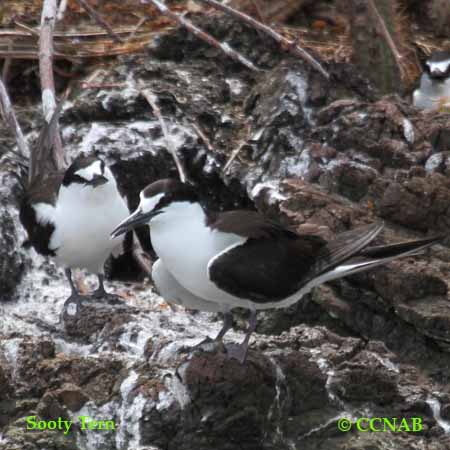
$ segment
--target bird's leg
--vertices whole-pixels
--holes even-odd
[[[193,347],[195,348],[199,348],[206,344],[218,344],[223,345],[223,338],[228,331],[232,328],[233,322],[233,317],[231,311],[227,310],[223,312],[224,316],[224,322],[222,328],[214,339],[207,337],[198,344]]]
[[[105,289],[104,286],[104,275],[102,274],[97,274],[99,286],[98,287],[92,294],[95,298],[101,298],[107,296],[108,294]]]
[[[249,320],[249,326],[247,330],[246,335],[243,341],[240,345],[231,345],[226,347],[229,357],[236,359],[243,365],[247,357],[249,341],[252,333],[255,331],[257,323],[256,317],[256,310],[252,309]]]
[[[218,342],[222,342],[223,338],[228,331],[232,328],[233,324],[233,316],[231,312],[232,311],[227,311],[225,312],[224,313],[224,321],[223,326],[214,340],[214,341]]]
[[[70,268],[66,268],[65,270],[65,274],[69,282],[71,289],[71,296],[68,298],[80,296],[76,288],[72,278],[72,273]]]
[[[65,268],[65,274],[69,282],[71,289],[71,294],[69,298],[65,302],[63,307],[62,316],[64,316],[66,314],[74,317],[78,315],[80,311],[82,297],[77,290],[74,283],[72,279],[72,273],[70,268]],[[62,318],[61,317],[60,322]]]

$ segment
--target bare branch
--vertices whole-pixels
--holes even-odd
[[[39,60],[40,78],[42,93],[43,110],[45,120],[49,122],[54,112],[56,106],[53,67],[53,32],[55,23],[56,5],[56,0],[45,0],[43,6],[41,21],[41,28],[39,44]]]
[[[325,78],[329,79],[329,75],[318,61],[313,58],[310,54],[300,47],[293,41],[287,39],[271,28],[248,15],[215,0],[194,0],[206,4],[216,9],[222,11],[246,23],[254,28],[263,32],[271,37],[276,41],[284,48],[288,51],[300,57],[322,74]]]
[[[153,92],[149,88],[145,88],[140,90],[141,93],[153,109],[155,115],[158,119],[160,123],[163,134],[165,138],[167,147],[173,158],[179,174],[180,179],[183,183],[187,181],[186,172],[178,156],[172,140],[170,137],[166,124],[163,118],[160,110],[157,104],[157,98]]]
[[[44,0],[41,19],[41,26],[39,44],[39,60],[40,78],[42,93],[42,100],[44,117],[47,126],[50,125],[56,109],[55,87],[53,69],[53,34],[57,5],[56,0]],[[54,133],[54,141],[49,150],[52,155],[45,155],[40,162],[42,162],[48,159],[54,163],[56,171],[62,169],[65,165],[64,158],[64,154],[57,124],[55,124]],[[31,164],[29,175],[29,180],[40,171],[39,169]],[[36,163],[40,160],[34,160]],[[32,157],[31,162],[34,162]]]
[[[141,27],[148,19],[148,17],[145,17],[145,16],[141,18],[137,24],[134,29],[128,37],[127,36],[126,42],[128,42],[132,40],[135,36],[138,31]]]
[[[14,22],[17,27],[22,29],[26,31],[30,34],[39,38],[39,32],[33,28],[16,20]]]
[[[397,47],[388,29],[373,0],[367,0],[369,10],[372,16],[376,21],[378,25],[380,30],[380,34],[382,35],[391,51],[395,61],[398,67],[401,77],[404,78],[405,74],[405,69],[403,63],[403,58],[402,54],[398,51]]]
[[[124,43],[123,39],[115,33],[111,27],[95,10],[87,1],[83,0],[76,0],[86,11],[100,26],[106,30],[113,40],[119,43]]]
[[[138,237],[134,230],[133,232],[133,247],[132,252],[138,264],[141,268],[146,274],[151,276],[151,269],[152,265],[151,264],[147,253],[143,250]]]
[[[5,121],[14,133],[19,151],[20,156],[27,157],[30,155],[29,147],[25,139],[22,131],[17,119],[12,105],[8,94],[6,88],[1,79],[0,80],[0,100],[1,110]]]
[[[146,0],[147,2],[151,2],[162,14],[166,15],[184,27],[190,32],[200,39],[206,42],[210,45],[219,49],[229,57],[239,62],[248,68],[255,71],[260,71],[257,67],[240,53],[233,49],[225,42],[221,43],[186,19],[184,17],[173,12],[160,0]]]
[[[246,129],[246,138],[240,142],[238,146],[233,150],[231,154],[223,168],[222,171],[223,174],[226,174],[232,163],[238,155],[245,145],[247,145],[250,137],[250,126],[251,125],[247,124]]]
[[[200,138],[201,138],[207,147],[210,152],[214,153],[215,150],[214,149],[210,140],[203,131],[198,123],[194,122],[193,121],[192,125],[195,130]]]

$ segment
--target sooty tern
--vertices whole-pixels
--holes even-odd
[[[40,254],[52,256],[58,265],[63,266],[71,288],[71,295],[65,304],[65,311],[70,303],[74,303],[77,308],[72,314],[78,313],[81,297],[74,285],[71,274],[71,269],[76,268],[86,269],[98,276],[99,286],[94,295],[101,296],[106,294],[104,287],[104,264],[109,255],[120,253],[123,237],[111,240],[109,235],[115,224],[129,215],[129,211],[126,201],[119,192],[116,181],[111,171],[102,160],[94,156],[79,155],[66,170],[54,174],[50,174],[44,178],[35,177],[26,190],[20,209],[20,219],[28,234],[30,243]]]
[[[203,208],[193,187],[174,180],[159,180],[145,188],[140,195],[140,203],[136,211],[116,227],[111,236],[116,237],[139,225],[146,224],[150,226],[151,241],[159,259],[154,266],[153,273],[156,287],[167,300],[172,300],[188,307],[223,312],[225,316],[224,326],[216,338],[219,342],[232,325],[231,308],[242,307],[250,309],[251,313],[248,330],[241,347],[232,349],[231,355],[244,362],[247,352],[249,339],[256,326],[256,310],[263,309],[287,307],[300,299],[314,287],[331,280],[369,269],[399,257],[414,254],[438,241],[437,237],[397,244],[372,247],[367,246],[381,231],[383,224],[374,224],[340,234],[334,241],[328,243],[320,237],[311,235],[299,235],[265,218],[255,211],[239,210],[220,213],[211,213]]]
[[[434,109],[438,108],[441,101],[447,99],[450,103],[450,51],[441,51],[432,53],[425,63],[425,69],[420,80],[420,87],[413,92],[413,104],[417,107],[423,109]]]

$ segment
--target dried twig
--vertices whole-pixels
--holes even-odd
[[[86,11],[100,26],[106,30],[113,40],[119,43],[125,42],[115,33],[111,27],[95,10],[87,1],[83,0],[76,0]]]
[[[391,51],[395,61],[398,67],[401,77],[404,78],[405,74],[405,69],[403,63],[403,56],[399,51],[387,27],[383,18],[380,14],[373,0],[367,0],[368,8],[373,17],[378,23],[379,29],[388,46]]]
[[[254,28],[263,32],[271,37],[276,41],[284,48],[303,59],[322,74],[325,78],[329,79],[329,75],[318,61],[313,58],[310,54],[300,47],[293,41],[287,39],[270,27],[256,20],[250,16],[215,0],[194,0],[208,5],[227,14],[231,15],[246,23]]]
[[[214,152],[215,151],[210,140],[201,128],[199,124],[195,122],[193,122],[192,125],[198,135],[203,141],[207,147],[210,152]]]
[[[148,17],[144,17],[141,17],[135,28],[129,36],[127,37],[126,42],[127,42],[133,39],[140,28],[148,19]]]
[[[42,99],[44,118],[49,126],[56,110],[55,90],[53,68],[53,33],[55,22],[57,4],[56,0],[44,0],[41,19],[41,26],[39,44],[39,62],[40,78],[42,93]],[[54,126],[54,141],[51,149],[52,153],[52,159],[57,169],[61,169],[65,166],[64,155],[61,139],[58,128],[57,123]],[[31,167],[29,173],[29,180],[39,172],[37,167]]]
[[[22,131],[17,119],[5,86],[0,78],[0,100],[1,110],[3,114],[5,122],[7,123],[15,135],[17,144],[20,154],[20,156],[27,157],[30,155],[29,147],[25,139]]]
[[[138,237],[135,231],[133,231],[133,245],[132,252],[138,264],[145,273],[151,276],[152,265],[151,265],[149,256],[143,249]]]
[[[239,144],[239,145],[231,154],[225,165],[222,170],[222,174],[226,174],[228,170],[232,163],[238,155],[242,149],[247,143],[248,142],[244,141]]]
[[[53,67],[53,31],[55,23],[56,5],[56,0],[45,0],[43,6],[41,21],[41,28],[39,44],[39,62],[40,78],[42,93],[42,100],[45,119],[48,123],[53,115],[56,106]]]
[[[198,38],[219,49],[225,53],[228,56],[244,65],[248,68],[255,71],[260,71],[257,67],[240,53],[233,49],[225,42],[221,43],[211,36],[180,15],[173,12],[160,0],[145,0],[151,3],[163,14],[166,15],[184,27]]]
[[[141,88],[140,92],[151,106],[153,110],[155,115],[158,119],[160,123],[163,134],[165,138],[167,147],[169,151],[174,159],[179,175],[180,179],[183,183],[187,181],[186,172],[178,156],[172,140],[170,137],[166,124],[163,118],[160,110],[157,104],[157,98],[153,92],[148,88]]]
[[[33,28],[16,20],[14,23],[19,28],[21,28],[27,32],[27,34],[30,34],[39,38],[39,32]]]
[[[246,138],[242,141],[240,143],[237,148],[233,150],[231,154],[223,168],[222,171],[223,174],[226,174],[232,163],[238,155],[244,146],[248,144],[250,133],[251,128],[249,124],[247,124],[246,129]]]

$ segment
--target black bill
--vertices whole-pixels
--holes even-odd
[[[111,234],[111,238],[115,238],[139,226],[148,224],[151,218],[157,215],[159,211],[153,211],[145,213],[138,209],[123,221],[113,230]]]

